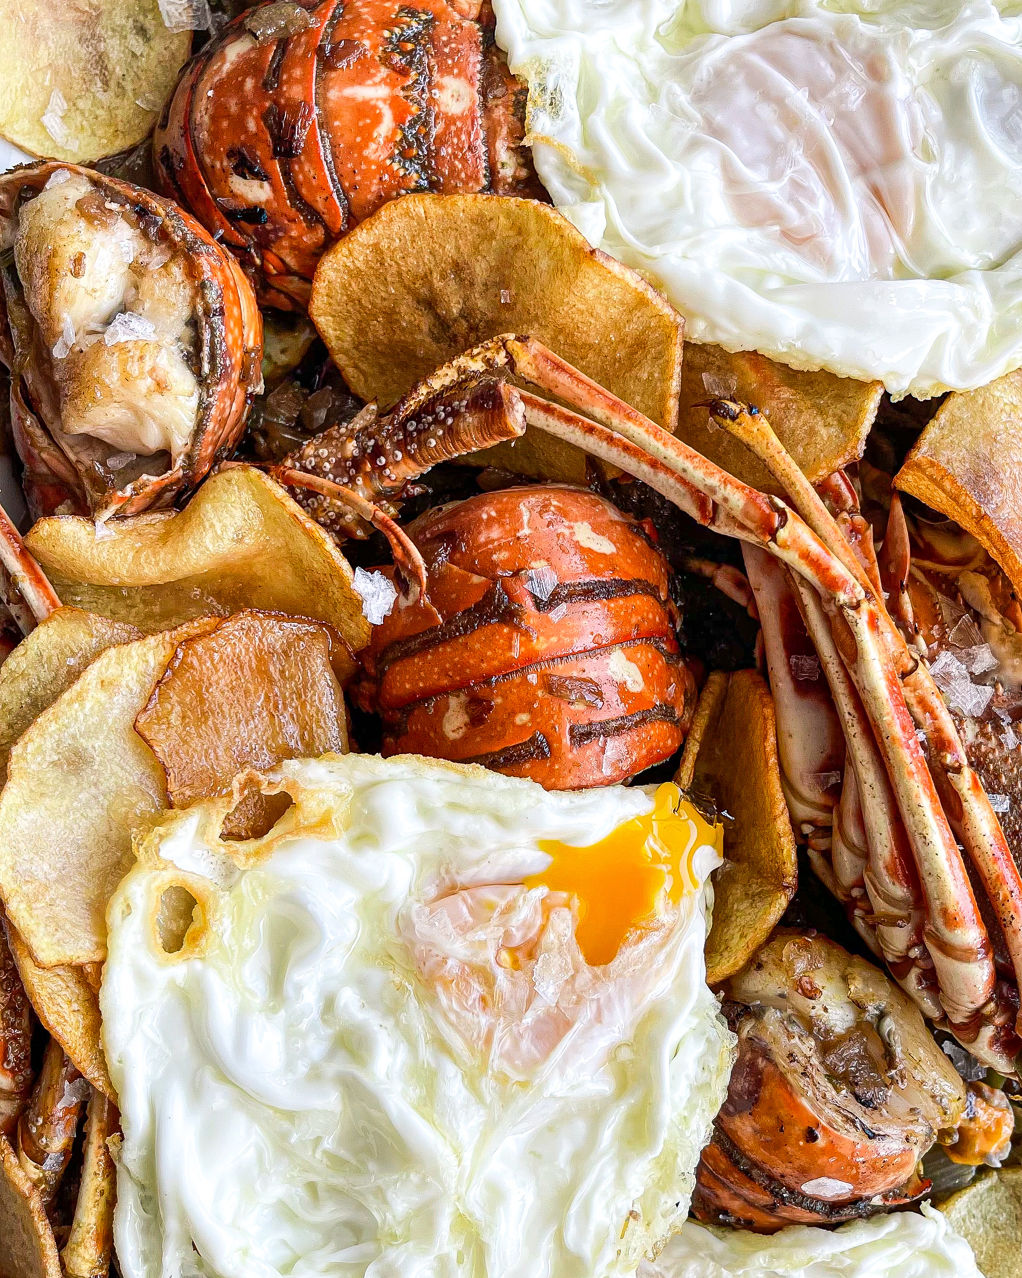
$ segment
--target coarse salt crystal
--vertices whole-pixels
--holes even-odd
[[[67,110],[67,101],[58,89],[54,89],[51,93],[46,110],[41,117],[41,122],[49,135],[58,145],[69,148],[72,144],[72,138],[63,118]]]
[[[966,716],[977,717],[985,711],[994,694],[994,688],[973,683],[968,670],[950,651],[942,650],[930,668],[931,676],[951,707],[959,709]]]
[[[550,610],[548,615],[551,621],[557,622],[563,618],[567,611],[567,606],[564,602]]]
[[[211,12],[208,0],[158,0],[159,9],[165,25],[171,32],[180,32],[192,30],[208,30],[211,23]]]
[[[71,179],[71,174],[67,169],[57,168],[50,176],[43,189],[45,190],[64,183]]]
[[[1004,794],[990,793],[988,797],[991,807],[995,813],[1007,813],[1010,809],[1011,804],[1009,796]]]
[[[106,460],[106,465],[109,470],[114,471],[121,469],[131,461],[132,461],[135,455],[129,452],[114,453]]]
[[[546,565],[529,569],[525,574],[525,585],[530,594],[540,603],[546,602],[552,594],[558,582],[557,575]]]
[[[805,654],[794,654],[789,657],[789,664],[792,675],[796,681],[817,681],[820,675],[820,662],[817,656]]]
[[[76,342],[76,336],[73,324],[69,316],[63,318],[62,334],[51,350],[55,359],[65,359]]]
[[[723,399],[729,399],[733,397],[737,389],[737,380],[732,377],[719,377],[715,374],[703,373],[701,377],[704,390],[714,398]]]
[[[982,642],[971,647],[961,649],[957,655],[959,660],[969,673],[975,675],[985,673],[997,667],[999,663],[989,643]]]
[[[950,631],[948,639],[951,644],[960,649],[969,649],[983,644],[983,636],[976,622],[967,612],[959,618]]]
[[[135,312],[121,312],[111,321],[104,334],[104,342],[108,346],[127,341],[140,340],[152,340],[156,335],[156,328],[152,321]]]
[[[830,1199],[845,1196],[853,1190],[852,1183],[824,1176],[804,1182],[801,1187],[802,1192],[818,1198]]]
[[[362,611],[367,621],[372,625],[379,625],[390,613],[398,596],[397,590],[393,583],[381,572],[365,570],[358,566],[354,572],[353,587],[362,600]]]

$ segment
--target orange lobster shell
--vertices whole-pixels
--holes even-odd
[[[130,211],[153,237],[181,256],[200,300],[194,316],[198,338],[200,399],[198,421],[189,449],[176,464],[154,475],[142,464],[137,475],[108,469],[104,462],[117,449],[88,437],[64,435],[56,418],[55,397],[45,392],[46,371],[31,354],[34,338],[0,291],[0,360],[11,369],[11,412],[14,441],[26,469],[25,485],[32,507],[40,506],[32,497],[51,490],[54,500],[61,491],[71,506],[99,517],[134,514],[171,502],[178,493],[202,480],[217,458],[231,451],[242,433],[251,399],[261,387],[262,320],[252,288],[234,258],[216,243],[199,223],[169,200],[133,184],[79,166],[48,162],[18,169],[0,177],[0,240],[5,236],[26,190],[40,191],[58,168],[86,176],[111,204]],[[33,515],[52,513],[49,509],[33,508]]]
[[[384,754],[410,752],[485,765],[509,774],[529,777],[549,788],[572,789],[617,783],[672,755],[686,736],[694,703],[695,681],[678,652],[666,564],[645,526],[589,491],[552,485],[513,488],[429,511],[406,529],[428,565],[429,599],[397,607],[373,633],[359,696],[364,706],[377,710],[384,722]]]
[[[161,184],[241,258],[267,303],[288,309],[305,307],[318,258],[331,243],[386,202],[411,191],[532,193],[531,171],[522,157],[524,89],[512,78],[484,26],[443,0],[304,0],[300,6],[288,1],[260,5],[240,16],[189,65],[154,135],[154,155]]]

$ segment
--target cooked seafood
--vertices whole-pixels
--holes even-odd
[[[667,564],[655,547],[653,529],[585,490],[548,485],[507,489],[429,511],[406,529],[427,564],[429,591],[412,605],[395,609],[376,627],[364,658],[367,675],[360,688],[365,706],[378,709],[384,720],[384,754],[410,752],[481,764],[561,790],[617,783],[674,754],[685,737],[695,705],[695,679],[678,651]]]
[[[132,513],[166,502],[199,479],[240,434],[251,395],[260,385],[261,321],[251,289],[234,259],[173,204],[143,189],[79,167],[42,164],[0,178],[0,244],[11,253],[4,259],[0,356],[12,371],[12,412],[15,441],[25,462],[28,496],[36,514],[62,490],[72,509],[87,508],[95,517]]]
[[[781,929],[742,972],[724,986],[726,1014],[738,1037],[738,1057],[710,1144],[703,1152],[693,1206],[698,1219],[766,1230],[792,1223],[830,1223],[870,1214],[917,1196],[927,1187],[916,1177],[916,1163],[940,1135],[952,1133],[965,1109],[965,1085],[929,1033],[917,1008],[881,972],[824,937]]]
[[[325,248],[386,201],[411,191],[539,193],[524,146],[524,90],[511,76],[492,38],[492,15],[484,15],[482,0],[454,3],[443,0],[367,0],[353,6],[336,0],[270,0],[245,12],[201,52],[184,75],[155,133],[154,152],[162,187],[238,255],[266,303],[287,309],[306,305],[314,269]]]

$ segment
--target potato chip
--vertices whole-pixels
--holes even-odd
[[[42,1025],[60,1045],[82,1075],[98,1090],[111,1099],[116,1097],[108,1074],[101,1038],[101,1018],[97,993],[87,978],[83,967],[64,966],[44,968],[36,963],[24,941],[9,921],[7,925],[10,946],[29,1000]]]
[[[19,0],[0,26],[0,135],[30,153],[67,162],[90,162],[141,142],[151,130],[191,51],[191,32],[171,32],[164,23],[157,0],[75,0],[70,4],[45,0]]]
[[[1022,1168],[1013,1167],[981,1172],[975,1181],[956,1193],[941,1207],[953,1228],[967,1240],[972,1248],[979,1268],[986,1278],[1018,1278],[1022,1271],[1020,1244],[1022,1237]]]
[[[63,606],[38,625],[11,653],[0,667],[0,784],[4,777],[11,747],[37,716],[55,700],[101,652],[112,646],[140,636],[133,626]]]
[[[879,382],[866,383],[824,372],[799,372],[754,352],[730,353],[718,346],[688,342],[685,346],[677,435],[691,446],[748,484],[769,491],[780,491],[767,470],[737,439],[712,424],[705,403],[714,398],[734,398],[754,405],[767,416],[784,446],[814,483],[860,457],[884,389]]]
[[[201,799],[230,793],[235,776],[245,769],[268,770],[284,760],[347,751],[344,698],[332,668],[330,635],[323,625],[250,611],[230,618],[210,633],[184,641],[134,725],[165,768],[170,804],[179,808]],[[228,819],[224,837],[253,838],[272,817],[273,806],[260,793],[247,794]]]
[[[1022,418],[1022,370],[1017,370],[977,390],[950,394],[920,436],[895,479],[895,485],[958,523],[978,540],[1005,573],[1017,593],[1022,594]]]
[[[588,244],[584,237],[550,206],[526,199],[499,196],[420,194],[391,202],[340,240],[320,259],[313,285],[309,312],[352,391],[387,407],[439,365],[481,341],[508,332],[532,336],[667,429],[674,429],[681,367],[682,319],[664,298],[635,273]],[[546,440],[532,439],[527,473],[563,479],[564,460],[546,462]],[[489,463],[517,470],[522,445],[501,445],[485,455]]]
[[[136,625],[145,632],[159,631],[200,615],[227,615],[245,608],[258,608],[322,621],[333,627],[353,652],[366,645],[370,631],[359,595],[354,591],[352,570],[330,536],[302,511],[282,487],[254,467],[232,467],[208,478],[183,511],[154,513],[113,520],[98,529],[89,519],[61,515],[37,521],[25,541],[51,580],[63,602]]]
[[[10,751],[6,784],[0,796],[0,890],[8,916],[40,966],[55,967],[103,961],[105,955],[105,909],[111,893],[132,863],[131,832],[167,807],[162,768],[133,728],[136,714],[146,702],[181,641],[216,624],[208,619],[110,648],[96,658],[64,693],[29,726]]]
[[[797,887],[797,853],[781,783],[773,702],[766,681],[755,671],[747,670],[728,675],[717,672],[710,676],[699,701],[677,779],[682,788],[711,799],[725,819],[724,863],[715,874],[713,920],[706,947],[707,982],[714,986],[739,971],[765,941],[782,916]]]
[[[0,1278],[62,1278],[57,1250],[52,1231],[37,1190],[30,1183],[7,1139],[0,1134]]]

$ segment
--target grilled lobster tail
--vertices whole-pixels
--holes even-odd
[[[781,930],[763,949],[749,967],[728,983],[726,1008],[738,1038],[738,1057],[725,1102],[699,1166],[693,1208],[698,1218],[770,1232],[791,1223],[829,1224],[866,1215],[912,1199],[926,1188],[915,1173],[918,1161],[941,1132],[950,1132],[962,1116],[965,1100],[963,1084],[926,1029],[918,1009],[882,973],[820,936]]]
[[[331,243],[386,202],[410,191],[539,193],[523,148],[525,91],[510,74],[486,26],[444,0],[325,0],[321,3],[274,0],[244,13],[192,62],[169,104],[153,139],[160,184],[239,256],[267,303],[288,309],[305,307],[317,259]]]
[[[616,783],[670,756],[685,738],[694,704],[694,679],[678,652],[668,586],[668,569],[645,526],[589,492],[560,486],[530,486],[487,494],[429,512],[406,529],[428,563],[429,598],[396,609],[372,634],[361,693],[364,704],[377,709],[385,724],[384,753],[413,752],[464,762],[475,762],[555,788],[578,788]]]

